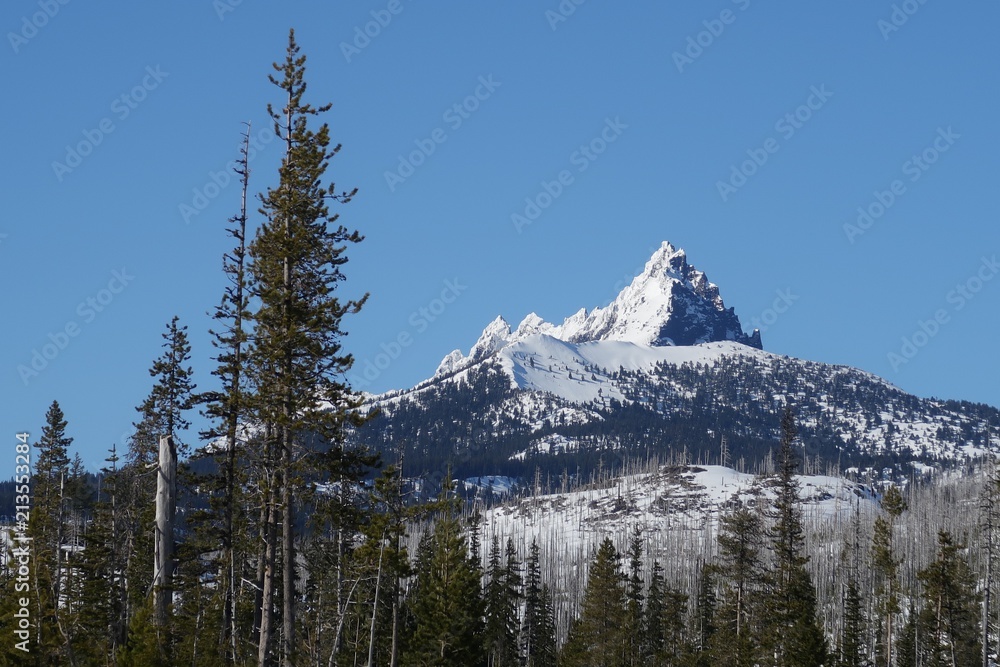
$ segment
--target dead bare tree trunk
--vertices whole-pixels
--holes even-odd
[[[173,437],[167,434],[161,437],[159,443],[159,457],[155,503],[155,533],[153,590],[154,594],[154,623],[161,628],[166,625],[172,594],[174,523],[176,503],[176,487],[177,455]]]

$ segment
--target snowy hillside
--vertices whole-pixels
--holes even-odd
[[[480,544],[489,545],[496,534],[503,544],[510,537],[523,557],[533,540],[538,542],[546,568],[546,576],[556,581],[558,590],[574,591],[573,580],[586,568],[600,540],[609,536],[622,553],[636,530],[642,535],[644,548],[650,555],[670,564],[670,575],[677,580],[696,577],[700,563],[712,559],[720,512],[739,503],[766,511],[774,497],[768,480],[720,466],[665,466],[652,474],[626,475],[584,490],[515,499],[484,512],[479,530]],[[804,522],[813,534],[821,526],[850,521],[853,512],[874,513],[878,501],[869,488],[837,477],[805,475],[798,477]]]
[[[558,542],[568,544],[599,541],[606,534],[627,536],[636,526],[645,533],[700,528],[716,521],[720,510],[740,504],[767,507],[774,498],[768,478],[740,472],[728,467],[711,465],[706,466],[664,466],[656,473],[623,476],[586,490],[534,496],[511,501],[484,513],[484,531],[517,538],[523,544],[543,535],[555,535]],[[803,475],[798,477],[804,513],[810,517],[827,517],[853,511],[858,502],[873,503],[876,497],[870,488],[842,478],[818,475]]]

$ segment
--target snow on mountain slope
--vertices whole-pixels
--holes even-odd
[[[724,342],[687,346],[656,347],[621,341],[598,341],[573,344],[544,334],[534,336],[503,348],[498,356],[499,363],[513,379],[517,389],[547,392],[575,403],[583,403],[612,398],[621,400],[625,397],[609,374],[622,370],[638,372],[650,372],[659,364],[680,365],[686,363],[698,363],[713,365],[721,358],[727,356],[745,357],[765,361],[778,356],[737,343]]]
[[[713,365],[725,357],[743,358],[766,362],[784,357],[730,341],[684,346],[657,347],[622,341],[593,341],[581,343],[571,343],[548,334],[535,334],[513,343],[499,344],[496,336],[498,317],[473,349],[477,353],[461,358],[461,363],[455,363],[457,350],[445,358],[434,377],[409,390],[395,391],[369,397],[372,402],[384,407],[390,406],[403,396],[414,396],[443,382],[459,382],[467,379],[469,373],[486,364],[497,363],[510,376],[512,388],[548,393],[571,402],[580,404],[613,399],[621,400],[625,397],[611,376],[620,370],[650,373],[659,364],[678,366],[687,363]],[[492,345],[497,346],[489,353],[483,353]]]
[[[730,340],[761,348],[759,333],[745,334],[732,308],[726,309],[717,286],[709,281],[704,273],[688,264],[685,252],[672,246],[669,242],[664,242],[646,264],[644,269],[608,306],[590,311],[582,309],[564,320],[561,325],[553,325],[531,312],[513,332],[504,317],[498,317],[488,325],[467,356],[456,350],[448,354],[438,368],[438,374],[447,374],[487,357],[505,347],[539,334],[574,343],[597,341],[620,341],[650,346],[691,345],[708,342]]]

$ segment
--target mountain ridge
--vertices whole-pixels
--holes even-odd
[[[405,450],[406,462],[415,476],[440,474],[447,469],[465,477],[499,475],[523,477],[539,466],[556,475],[575,468],[580,476],[597,467],[623,465],[630,459],[653,456],[707,464],[726,458],[720,451],[727,448],[732,458],[754,466],[770,456],[779,439],[781,415],[789,405],[797,412],[802,456],[842,470],[849,467],[891,469],[900,477],[934,468],[947,468],[1000,449],[1000,441],[985,424],[1000,422],[1000,410],[980,404],[915,397],[875,374],[850,367],[798,359],[761,349],[759,333],[745,334],[731,308],[727,309],[717,287],[688,263],[684,252],[665,242],[631,283],[607,307],[580,311],[554,326],[532,312],[513,330],[502,316],[492,321],[466,355],[457,350],[445,357],[434,375],[413,387],[365,397],[367,405],[380,411],[370,428],[359,430],[359,441],[383,452]],[[692,344],[675,344],[691,338],[665,335],[676,330],[694,338]]]
[[[440,362],[435,375],[450,373],[489,356],[506,346],[519,342],[532,335],[543,334],[572,343],[606,340],[631,342],[655,347],[692,345],[723,340],[731,340],[762,350],[759,330],[746,334],[733,308],[726,308],[717,285],[709,281],[705,273],[688,263],[686,252],[665,240],[646,263],[643,271],[606,306],[592,309],[581,308],[558,325],[547,322],[532,311],[513,329],[501,315],[487,325],[467,355],[456,348]]]

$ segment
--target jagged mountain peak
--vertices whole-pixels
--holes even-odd
[[[485,358],[505,347],[537,334],[543,334],[568,342],[619,341],[652,346],[693,345],[710,342],[733,341],[761,349],[760,333],[746,334],[732,308],[726,308],[716,285],[708,280],[705,274],[689,264],[685,250],[664,241],[646,263],[643,271],[607,306],[590,311],[581,309],[557,325],[547,322],[533,312],[526,316],[513,332],[504,317],[498,317],[487,326],[466,357],[456,350],[442,361],[437,374],[448,373]]]
[[[478,360],[486,357],[497,351],[506,345],[511,336],[511,331],[510,326],[502,316],[498,316],[486,327],[478,340],[469,352],[469,357],[474,360]]]

